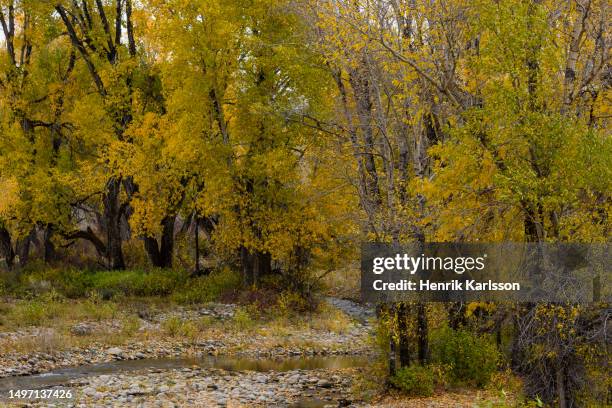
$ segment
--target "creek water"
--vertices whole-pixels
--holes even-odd
[[[209,356],[202,358],[170,358],[131,360],[120,360],[103,363],[62,368],[39,374],[2,378],[0,380],[0,395],[5,395],[11,389],[46,389],[61,386],[68,386],[88,377],[100,375],[119,374],[133,371],[152,370],[162,370],[199,367],[204,368],[215,368],[230,371],[256,371],[260,372],[273,371],[280,371],[349,368],[366,366],[372,360],[364,356],[330,356],[292,357],[268,359],[216,356]],[[291,407],[298,408],[315,408],[322,407],[326,402],[311,398],[306,398]]]

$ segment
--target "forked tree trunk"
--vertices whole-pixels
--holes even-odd
[[[174,241],[174,226],[176,218],[175,216],[168,216],[163,219],[162,224],[163,228],[162,230],[161,243],[158,245],[157,239],[153,237],[144,237],[144,245],[150,260],[154,266],[164,268],[170,268],[172,265]]]
[[[28,263],[29,259],[31,244],[36,241],[36,229],[32,228],[28,234],[24,237],[16,241],[15,246],[14,254],[19,258],[19,266],[22,267]]]

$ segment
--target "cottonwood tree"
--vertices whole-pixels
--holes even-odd
[[[37,230],[42,230],[43,256],[46,261],[55,260],[56,252],[51,235],[68,221],[69,209],[66,205],[67,193],[63,179],[73,164],[69,155],[71,147],[70,133],[71,127],[63,118],[70,75],[75,65],[75,56],[62,42],[58,24],[49,13],[49,6],[36,2],[11,0],[0,3],[0,23],[2,30],[2,52],[0,62],[0,102],[1,120],[0,159],[1,163],[0,178],[4,188],[1,238],[4,255],[8,265],[12,266],[16,252],[22,265],[27,261],[30,245]],[[14,249],[12,240],[18,238]]]
[[[142,115],[149,98],[155,100],[157,96],[150,93],[152,84],[148,79],[146,60],[142,57],[134,21],[134,6],[132,0],[96,1],[59,2],[54,7],[79,58],[75,79],[79,84],[80,99],[72,107],[70,118],[76,129],[75,133],[87,143],[88,156],[72,183],[80,198],[73,204],[86,211],[93,212],[100,221],[102,235],[97,234],[89,227],[65,234],[68,239],[87,239],[94,245],[98,253],[106,258],[110,269],[121,269],[125,267],[122,242],[129,234],[127,222],[132,211],[130,200],[138,189],[132,172],[122,167],[122,151],[130,141],[128,131],[136,116]],[[154,250],[149,240],[145,240],[146,249]],[[151,256],[154,262],[159,261],[159,257]]]
[[[318,130],[303,125],[298,119],[301,113],[311,113],[323,105],[324,90],[316,85],[316,57],[310,50],[297,46],[304,43],[305,25],[288,3],[257,1],[246,6],[241,2],[194,2],[187,6],[182,2],[150,1],[155,19],[151,19],[152,50],[158,54],[168,111],[156,119],[163,143],[175,170],[171,184],[183,199],[182,211],[188,214],[195,210],[197,219],[205,219],[210,228],[211,245],[228,259],[238,258],[246,283],[257,284],[260,278],[276,269],[289,273],[304,269],[309,260],[310,251],[326,242],[332,234],[350,228],[351,224],[331,219],[346,211],[347,198],[342,187],[332,186],[327,166],[331,157],[321,155],[323,145]],[[296,273],[291,276],[298,287],[301,274]],[[333,189],[327,193],[320,189]]]

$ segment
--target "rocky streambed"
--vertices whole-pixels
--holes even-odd
[[[224,407],[261,406],[298,407],[351,406],[351,386],[358,371],[372,360],[368,339],[370,310],[350,301],[331,299],[329,303],[355,320],[348,330],[337,332],[322,329],[312,330],[302,328],[286,333],[268,335],[266,328],[242,336],[238,333],[218,333],[210,338],[187,341],[164,337],[134,342],[110,347],[106,344],[96,344],[64,350],[27,353],[11,352],[0,356],[0,404],[14,402],[6,399],[8,389],[47,389],[53,387],[67,387],[74,390],[75,400],[68,400],[16,402],[20,406],[39,406],[120,407],[126,406],[153,407]],[[180,311],[179,314],[211,315],[221,319],[230,319],[233,313],[232,305],[225,305],[221,314],[217,310]],[[168,316],[142,316],[141,330],[157,330],[160,323]],[[89,333],[96,328],[82,322],[75,330]],[[31,333],[25,332],[11,336],[50,335],[47,331]]]
[[[273,360],[217,359],[213,361],[199,360],[152,360],[133,365],[128,364],[81,367],[53,372],[43,375],[0,379],[0,393],[5,403],[11,403],[7,389],[70,389],[75,397],[71,400],[12,402],[18,405],[45,406],[109,407],[120,406],[159,407],[181,407],[186,406],[209,407],[269,406],[280,407],[301,407],[348,406],[352,404],[350,386],[360,367],[368,363],[366,358],[328,357]],[[148,364],[155,368],[143,368]]]

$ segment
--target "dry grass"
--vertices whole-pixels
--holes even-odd
[[[249,344],[254,336],[265,340],[266,344],[317,348],[312,341],[299,339],[299,333],[325,332],[344,333],[353,327],[352,320],[342,312],[326,304],[318,312],[302,315],[277,313],[265,315],[255,315],[247,308],[238,308],[233,318],[228,320],[218,320],[209,316],[187,319],[177,316],[166,319],[159,329],[141,330],[141,322],[136,313],[146,310],[151,316],[170,311],[174,306],[167,303],[159,303],[157,299],[126,299],[107,301],[94,297],[82,300],[70,300],[49,296],[30,301],[16,301],[0,303],[0,332],[18,334],[17,339],[0,339],[0,353],[16,352],[22,353],[59,351],[74,348],[86,348],[96,344],[118,346],[132,342],[145,342],[159,340],[171,340],[193,342],[205,339],[217,339],[232,338],[234,344]],[[91,333],[77,335],[70,330],[76,323],[90,322],[94,329]]]
[[[360,268],[359,264],[356,263],[350,264],[343,268],[335,270],[325,275],[322,281],[327,288],[328,295],[348,299],[359,300],[360,294],[360,284],[361,280],[360,275]]]

